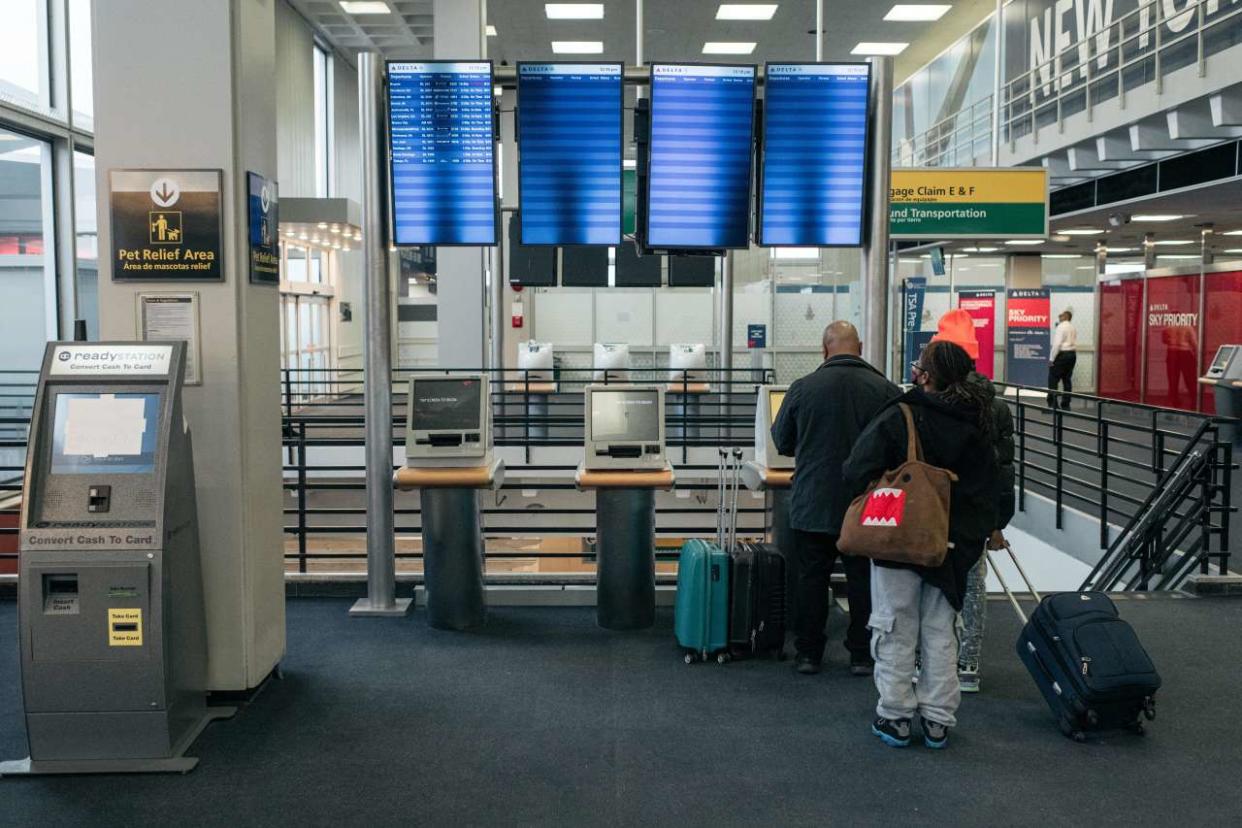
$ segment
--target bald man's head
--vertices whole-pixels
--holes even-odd
[[[846,321],[838,320],[827,326],[824,332],[822,343],[824,358],[829,358],[840,355],[849,355],[860,356],[862,350],[860,338],[857,330],[854,325]]]

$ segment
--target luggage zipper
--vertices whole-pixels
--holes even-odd
[[[1087,677],[1089,673],[1091,658],[1087,656],[1081,656],[1081,673],[1083,677]]]

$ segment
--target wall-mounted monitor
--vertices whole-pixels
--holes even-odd
[[[743,248],[749,245],[750,204],[756,70],[755,66],[727,65],[652,64],[651,71],[651,93],[646,210],[644,244],[651,249],[710,249]]]
[[[867,63],[768,63],[765,70],[764,120],[759,208],[760,244],[767,246],[860,246],[863,238],[868,132],[868,98],[870,67]]]
[[[488,379],[482,374],[414,375],[410,380],[407,405],[406,455],[412,465],[451,466],[469,466],[486,465],[490,462],[491,444],[489,409],[490,397]]]
[[[105,474],[150,474],[154,472],[160,403],[160,393],[105,393],[60,391],[55,396],[50,468],[52,475]]]
[[[585,468],[590,469],[663,469],[666,465],[665,453],[664,390],[657,386],[587,385],[584,394],[585,432]]]
[[[593,381],[598,382],[628,382],[630,377],[630,370],[631,366],[629,345],[624,343],[595,343],[593,350]]]
[[[669,256],[669,287],[713,287],[715,283],[717,257],[711,256]]]
[[[492,64],[488,61],[434,61],[426,62],[388,62],[388,138],[390,153],[392,237],[396,245],[495,245],[497,240],[497,188],[495,175]]]
[[[619,63],[518,63],[517,137],[519,152],[519,188],[522,242],[527,245],[618,245],[621,240],[622,198],[622,155],[623,65]]]
[[[561,249],[561,284],[565,287],[608,287],[608,248],[589,246],[566,246]]]
[[[512,214],[508,223],[508,279],[511,284],[527,287],[555,287],[557,283],[557,251],[555,247],[523,245],[520,241],[519,222],[519,214]]]
[[[771,436],[771,429],[775,422],[790,386],[763,386],[759,388],[756,406],[755,433],[755,459],[758,464],[773,469],[792,469],[794,465],[794,458],[780,454],[776,448]]]
[[[662,283],[662,266],[663,256],[655,254],[639,255],[635,245],[624,240],[615,250],[614,269],[615,276],[614,281],[616,287],[660,287]]]

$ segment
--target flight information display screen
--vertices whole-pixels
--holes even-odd
[[[497,236],[496,184],[494,164],[492,63],[478,62],[388,62],[388,130],[391,158],[393,237],[397,245],[495,245]]]
[[[749,242],[749,212],[756,68],[751,66],[653,64],[652,68],[649,161],[647,185],[646,246],[658,249],[718,249],[747,247]]]
[[[840,64],[768,64],[766,68],[763,151],[760,192],[760,243],[767,246],[857,246],[862,244],[868,121],[869,64],[844,63]]]
[[[420,431],[465,431],[478,430],[480,426],[482,383],[475,379],[420,379],[414,380],[413,389],[411,428]]]
[[[154,472],[160,393],[77,393],[61,392],[55,396],[51,464],[51,474],[149,474]]]
[[[623,66],[619,63],[518,63],[517,135],[519,147],[519,185],[522,244],[531,245],[618,245],[621,239],[622,193],[622,120]]]

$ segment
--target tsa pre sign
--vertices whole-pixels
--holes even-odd
[[[926,169],[893,169],[890,180],[890,233],[892,238],[902,240],[935,240],[1005,238],[1045,238],[1048,234],[1048,182],[1046,169],[1038,168],[1011,168],[999,169],[977,168],[930,168]]]

